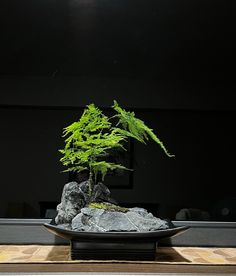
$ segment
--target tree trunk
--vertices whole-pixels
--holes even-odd
[[[89,184],[88,182],[89,188],[89,196],[91,197],[92,196],[93,186],[93,181],[92,177],[93,175],[91,170],[89,174],[89,180],[88,178]]]

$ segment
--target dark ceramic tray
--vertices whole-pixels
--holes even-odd
[[[155,231],[145,232],[89,232],[68,230],[61,228],[57,226],[51,222],[50,224],[46,223],[44,225],[50,232],[65,239],[72,240],[78,240],[80,241],[92,239],[95,240],[121,240],[139,240],[141,239],[147,241],[156,241],[156,242],[161,239],[175,236],[180,234],[187,230],[190,227],[186,226],[174,227],[168,229]]]
[[[157,245],[160,239],[172,237],[181,234],[189,228],[188,226],[175,227],[171,224],[171,228],[165,230],[161,230],[148,232],[83,232],[68,230],[56,226],[53,220],[50,224],[45,223],[44,226],[52,233],[65,239],[70,240],[71,252],[71,259],[74,260],[142,260],[155,260]]]

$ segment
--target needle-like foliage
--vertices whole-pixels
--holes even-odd
[[[137,118],[135,116],[134,112],[128,112],[121,108],[115,100],[114,103],[113,108],[116,113],[113,117],[109,118],[103,114],[101,110],[93,104],[88,105],[79,120],[66,127],[63,132],[63,137],[65,137],[65,145],[64,149],[58,150],[64,155],[60,160],[67,168],[65,172],[71,171],[80,172],[85,170],[89,171],[90,194],[92,193],[93,185],[96,180],[99,173],[104,178],[108,171],[120,169],[129,169],[121,164],[117,164],[105,161],[110,149],[119,148],[125,150],[124,145],[128,138],[133,138],[143,143],[150,137],[157,143],[158,143],[167,155],[167,156],[172,157],[168,152],[161,141],[157,137],[150,128],[146,126],[144,122]],[[116,126],[112,126],[111,120],[117,118],[118,120]]]
[[[117,126],[121,125],[123,129],[120,130],[120,133],[131,137],[145,144],[145,140],[149,140],[149,137],[159,145],[164,151],[168,157],[174,157],[174,155],[169,154],[165,146],[155,134],[152,129],[147,126],[143,121],[135,117],[135,113],[133,112],[126,111],[120,107],[116,101],[114,101],[113,109],[119,114],[115,115],[119,120],[117,124]]]

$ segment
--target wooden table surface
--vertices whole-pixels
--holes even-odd
[[[186,247],[159,247],[154,261],[105,261],[91,260],[87,261],[83,260],[70,261],[69,246],[57,246],[35,245],[0,245],[0,272],[118,272],[141,273],[227,273],[236,273],[236,248],[220,248]]]

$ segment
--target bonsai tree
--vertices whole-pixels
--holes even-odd
[[[173,157],[174,155],[169,154],[166,148],[160,140],[154,133],[152,129],[147,126],[143,121],[135,117],[135,113],[127,111],[120,107],[118,103],[114,100],[113,108],[115,115],[111,117],[107,117],[100,109],[93,104],[88,105],[79,120],[66,127],[63,132],[63,137],[65,137],[65,145],[64,149],[58,150],[64,155],[60,160],[67,169],[63,171],[66,172],[73,171],[78,173],[85,170],[89,172],[89,180],[88,178],[89,191],[90,197],[93,191],[93,187],[96,183],[98,174],[100,174],[103,180],[108,171],[120,169],[123,170],[130,170],[123,165],[106,161],[106,157],[110,154],[111,150],[118,149],[126,150],[125,145],[129,137],[145,144],[148,139],[150,138],[160,146],[168,157]]]

